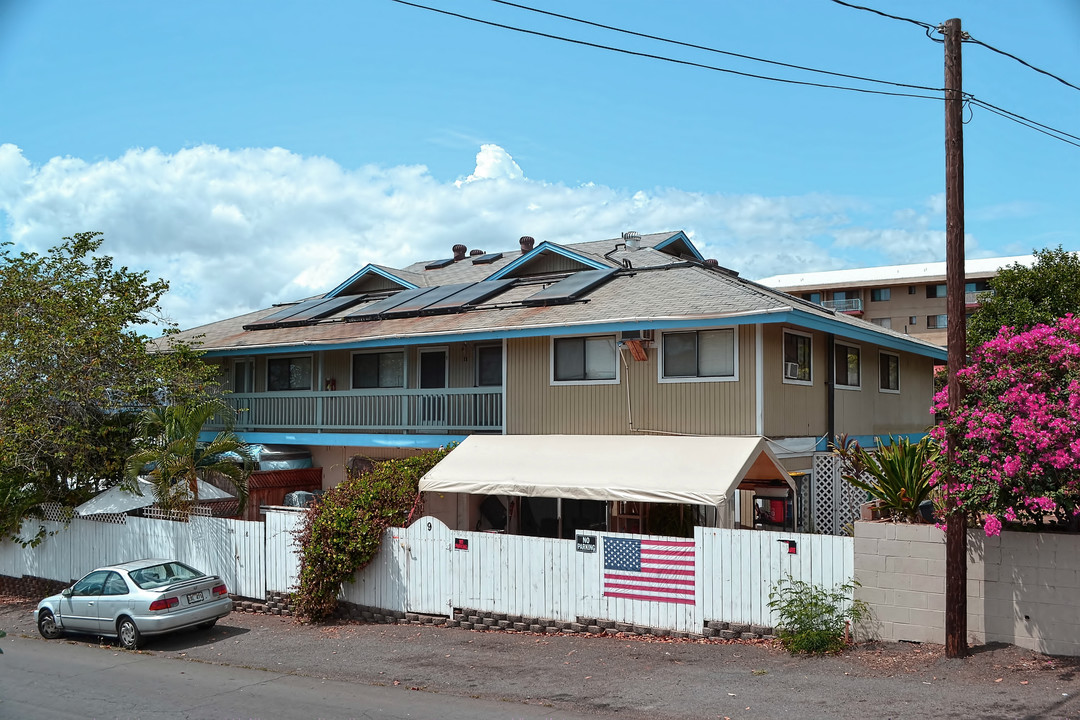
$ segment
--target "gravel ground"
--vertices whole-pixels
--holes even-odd
[[[1022,718],[1080,718],[1080,659],[1048,657],[1011,646],[979,646],[964,660],[945,659],[942,646],[925,644],[862,644],[838,657],[793,657],[769,641],[677,640],[473,631],[413,625],[307,624],[285,617],[234,613],[208,631],[192,631],[147,641],[144,652],[172,659],[229,665],[413,690],[545,705],[602,717],[617,712],[621,719],[652,718],[880,718],[920,716],[927,718],[1009,717]],[[37,637],[32,615],[35,601],[0,596],[0,627],[13,636]],[[66,641],[97,646],[95,638],[77,636]],[[102,651],[120,652],[107,640]],[[7,653],[0,662],[15,660]]]

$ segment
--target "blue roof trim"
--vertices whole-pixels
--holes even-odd
[[[890,436],[886,435],[848,435],[848,438],[857,441],[860,446],[864,448],[871,449],[890,444],[889,440]],[[913,443],[917,443],[923,439],[927,434],[925,431],[920,433],[899,433],[891,435],[893,440],[898,440],[905,437]],[[829,452],[828,441],[827,437],[818,438],[815,449],[816,452]]]
[[[799,327],[837,334],[847,338],[873,344],[883,348],[907,352],[940,360],[946,360],[946,348],[932,348],[916,342],[796,310],[784,310],[779,312],[763,313],[733,317],[699,318],[676,320],[615,321],[585,325],[511,328],[501,330],[438,334],[408,337],[392,336],[328,344],[303,344],[206,351],[204,357],[245,356],[350,349],[423,345],[451,342],[471,342],[500,340],[504,338],[515,338],[594,334],[646,329],[665,330],[784,323]]]
[[[406,289],[415,289],[420,287],[416,285],[375,266],[368,264],[344,282],[323,296],[325,298],[331,298],[335,297],[356,281],[365,275],[372,273],[394,282],[400,283]]]
[[[355,433],[277,432],[236,432],[237,436],[244,442],[255,444],[319,445],[333,447],[377,447],[394,448],[437,449],[452,443],[460,443],[468,436],[462,435],[418,435]],[[203,441],[211,441],[217,434],[213,432],[202,432],[198,438]]]
[[[485,278],[485,280],[495,280],[500,279],[510,274],[515,270],[528,263],[544,251],[550,251],[588,266],[594,269],[604,269],[612,267],[553,243],[546,241],[541,243],[528,253],[522,256]]]
[[[688,246],[692,253],[699,261],[704,262],[705,258],[701,254],[696,247],[682,231],[679,231],[671,237],[655,245],[653,249],[662,250],[667,246],[679,241],[683,241]]]
[[[946,348],[931,347],[888,334],[799,310],[794,310],[783,314],[788,318],[784,321],[800,327],[818,330],[877,345],[884,348],[909,352],[943,361],[947,359]]]

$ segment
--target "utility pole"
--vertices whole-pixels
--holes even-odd
[[[961,55],[962,35],[960,18],[947,20],[944,26],[945,78],[946,250],[947,339],[947,383],[949,415],[956,416],[961,400],[961,388],[958,381],[958,373],[966,363],[965,279],[963,169],[963,104]],[[966,516],[950,502],[947,506],[946,547],[945,628],[946,657],[957,658],[967,655],[967,553]],[[955,435],[947,437],[947,458],[950,474],[945,479],[947,484],[954,484]]]

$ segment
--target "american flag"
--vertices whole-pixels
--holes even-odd
[[[695,601],[695,541],[680,541],[616,538],[604,536],[603,541],[604,564],[603,596],[692,605]]]

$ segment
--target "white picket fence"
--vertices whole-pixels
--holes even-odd
[[[403,612],[450,615],[455,607],[568,621],[583,617],[696,633],[710,620],[774,625],[767,603],[770,589],[787,576],[830,587],[853,579],[854,539],[846,537],[698,527],[692,540],[692,593],[685,604],[604,596],[605,550],[609,539],[686,541],[690,539],[595,532],[594,552],[579,552],[576,541],[451,530],[436,518],[423,517],[408,528],[390,528],[374,561],[342,588],[342,599],[356,604]],[[172,557],[223,577],[233,593],[262,600],[268,592],[290,592],[297,584],[299,563],[292,534],[302,515],[267,509],[265,523],[194,517],[185,523],[132,517],[120,525],[77,519],[68,524],[45,522],[52,534],[37,548],[29,549],[10,542],[0,543],[0,575],[29,575],[68,582],[99,566],[146,557]]]
[[[70,583],[97,567],[146,558],[162,558],[177,559],[203,571],[221,576],[232,593],[261,600],[267,592],[264,523],[193,516],[187,523],[129,516],[122,525],[75,518],[68,524],[50,520],[29,523],[26,531],[33,534],[41,524],[48,534],[40,545],[31,549],[9,541],[0,543],[0,574],[17,577],[25,575]]]
[[[695,527],[694,546],[694,601],[691,605],[604,597],[604,544],[607,538],[664,539],[647,536],[598,532],[597,552],[577,552],[575,541],[475,532],[452,531],[435,518],[425,517],[408,527],[388,530],[377,558],[341,591],[344,599],[357,604],[399,611],[449,615],[454,607],[573,621],[579,616],[696,633],[709,620],[774,625],[767,603],[770,589],[787,576],[828,587],[850,581],[854,573],[853,538],[844,537]]]

